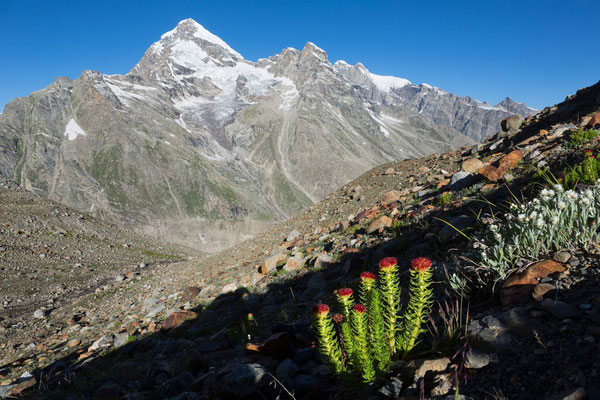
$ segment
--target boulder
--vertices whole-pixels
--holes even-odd
[[[183,292],[181,301],[184,303],[193,301],[196,297],[200,294],[201,290],[199,287],[186,287]]]
[[[448,224],[444,224],[444,226],[438,234],[439,238],[442,243],[448,243],[455,238],[461,234],[455,229],[465,232],[466,229],[472,226],[475,221],[473,216],[464,215],[460,215],[451,219]]]
[[[487,179],[494,182],[499,180],[501,178],[521,160],[523,156],[523,152],[519,150],[515,150],[510,153],[506,155],[498,162],[496,166],[489,164],[484,166],[478,170],[478,173],[483,176]]]
[[[524,120],[520,115],[515,114],[501,121],[501,127],[504,132],[509,132],[513,133],[519,130]]]
[[[299,258],[301,257],[293,256],[295,257],[290,257],[286,262],[286,264],[282,268],[286,271],[298,271],[302,269],[304,265],[306,260],[303,258]]]
[[[449,186],[451,190],[459,190],[474,183],[475,183],[475,176],[468,172],[460,170],[453,174],[450,179]]]
[[[586,128],[593,128],[600,125],[600,112],[598,112],[594,114],[588,123],[587,122]]]
[[[266,368],[259,364],[254,363],[252,364],[239,364],[229,373],[222,378],[220,382],[220,387],[225,392],[237,396],[246,396],[254,394],[263,386],[266,384],[267,371]]]
[[[167,331],[176,328],[183,324],[186,320],[191,319],[197,317],[196,313],[192,311],[185,311],[181,312],[174,312],[169,315],[165,321],[162,326],[162,331]]]
[[[396,190],[392,190],[384,194],[381,199],[381,202],[385,204],[394,202],[398,201],[401,197],[407,194],[405,191]]]
[[[501,302],[506,305],[515,304],[527,300],[537,284],[539,283],[539,280],[547,277],[553,273],[566,271],[566,267],[563,264],[553,260],[544,260],[530,266],[522,272],[513,275],[505,282],[500,291]]]
[[[280,253],[282,254],[276,254],[269,257],[264,260],[261,264],[259,271],[262,274],[266,274],[275,269],[278,264],[286,259],[287,255]]]
[[[477,172],[482,166],[483,168],[483,162],[480,160],[476,158],[472,158],[463,162],[461,168],[462,170],[471,174],[473,174]]]
[[[409,369],[415,369],[415,375],[419,377],[424,377],[428,371],[438,372],[446,370],[451,361],[446,357],[435,359],[421,359],[410,361],[408,365]]]
[[[370,223],[367,228],[366,231],[367,234],[371,234],[374,232],[378,231],[383,228],[390,227],[392,223],[392,219],[388,216],[384,215],[382,215]]]

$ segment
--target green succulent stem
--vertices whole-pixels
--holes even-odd
[[[369,305],[368,312],[369,321],[371,332],[375,358],[377,359],[377,369],[380,374],[385,373],[389,364],[391,357],[389,345],[386,339],[386,332],[381,303],[381,293],[377,290],[373,290]]]
[[[376,286],[375,280],[362,280],[359,289],[359,297],[361,304],[365,305],[369,309],[372,294],[373,290]]]
[[[397,265],[380,270],[381,284],[380,289],[381,293],[384,319],[386,330],[386,335],[389,347],[390,354],[396,354],[396,337],[398,329],[397,322],[397,314],[400,308],[400,287],[396,273],[397,269]]]
[[[328,360],[331,365],[337,373],[345,371],[342,353],[340,346],[336,338],[335,330],[331,318],[329,318],[328,314],[323,314],[315,316],[315,323],[319,345],[319,350],[326,360]]]
[[[428,269],[423,271],[411,270],[410,290],[411,294],[410,300],[403,317],[401,333],[399,340],[402,344],[403,354],[403,358],[406,358],[409,352],[416,346],[418,335],[424,331],[422,326],[426,321],[427,317],[431,310],[432,302],[432,291],[431,287],[432,281],[432,272]]]
[[[355,358],[355,352],[353,334],[350,323],[348,322],[343,322],[341,325],[342,334],[343,338],[343,345],[346,355],[347,360],[350,364],[354,364]]]
[[[370,337],[368,330],[368,320],[366,312],[358,312],[353,310],[351,320],[352,329],[356,343],[356,353],[355,357],[360,365],[359,369],[362,377],[365,382],[372,382],[375,378],[375,371],[371,354]]]

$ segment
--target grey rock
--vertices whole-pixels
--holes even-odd
[[[114,347],[118,348],[123,346],[128,343],[129,339],[129,334],[125,332],[125,333],[116,334],[114,340]]]
[[[286,240],[286,241],[290,242],[299,237],[300,236],[300,232],[296,229],[294,229],[287,235]]]
[[[328,254],[319,254],[316,260],[315,261],[314,267],[317,268],[321,268],[326,266],[329,264],[334,262],[334,258]]]
[[[476,349],[486,352],[498,352],[510,349],[512,342],[511,334],[507,332],[507,327],[495,323],[496,318],[487,320],[491,322],[489,326],[484,320],[477,320],[472,322],[469,326],[469,336],[472,346]]]
[[[465,187],[469,186],[473,184],[477,181],[477,177],[473,174],[460,170],[462,171],[458,171],[452,175],[449,186],[451,190],[459,190]]]
[[[44,318],[46,314],[44,310],[42,309],[38,309],[33,313],[34,318],[39,319],[40,319]]]
[[[436,372],[440,372],[445,370],[451,362],[449,358],[445,357],[434,359],[421,359],[413,360],[408,363],[408,370],[414,370],[417,377],[424,377],[427,372],[431,371]]]
[[[289,377],[293,377],[299,369],[295,362],[288,358],[287,358],[281,362],[277,367],[275,371],[276,376],[279,377],[287,376]]]
[[[326,284],[324,274],[320,271],[313,274],[307,283],[307,289],[303,292],[302,297],[307,300],[312,299],[323,294],[326,288]]]
[[[508,310],[503,314],[503,319],[506,323],[511,332],[521,336],[528,336],[532,334],[536,328],[535,324],[533,322],[529,317],[528,312],[524,308],[520,307],[515,307]]]
[[[380,394],[391,398],[395,398],[399,397],[402,392],[403,382],[397,377],[393,377],[383,385],[379,391]]]
[[[553,256],[553,259],[558,262],[564,263],[568,262],[571,258],[572,257],[570,253],[566,251],[558,251],[560,252],[556,252]]]
[[[486,366],[490,363],[491,359],[489,354],[472,349],[474,350],[469,351],[466,356],[466,360],[465,364],[467,368],[474,369],[478,369],[482,368]]]
[[[106,335],[104,336],[103,336],[97,340],[90,346],[88,350],[92,351],[93,350],[98,350],[102,348],[109,347],[113,344],[113,336],[111,335]]]
[[[448,221],[448,224],[444,224],[444,226],[438,234],[439,238],[442,243],[448,243],[460,234],[456,229],[460,230],[464,232],[468,228],[472,226],[475,220],[474,217],[466,215],[460,215],[462,216],[455,217]]]
[[[316,385],[319,383],[319,379],[313,375],[309,375],[301,374],[293,378],[295,388],[298,392],[303,393],[307,393],[313,391]]]
[[[513,115],[501,121],[501,127],[503,131],[508,132],[514,132],[518,131],[522,124],[523,124],[524,120],[520,115]]]
[[[575,267],[579,266],[580,262],[578,258],[576,257],[571,257],[567,263],[573,267]]]
[[[246,396],[254,393],[266,383],[266,376],[267,372],[266,368],[259,364],[238,364],[233,370],[222,378],[220,384],[222,390],[228,393],[240,396]]]
[[[17,384],[10,384],[8,385],[4,385],[0,386],[0,399],[5,399],[9,397],[13,391],[17,386]]]
[[[222,294],[227,294],[235,292],[238,286],[236,283],[229,283],[222,288],[221,293]]]
[[[159,303],[150,309],[150,311],[146,314],[146,318],[152,318],[154,317],[160,313],[165,310],[166,307],[164,303]]]
[[[292,359],[295,363],[299,365],[303,365],[304,364],[310,360],[315,356],[316,352],[315,348],[305,348],[297,351],[294,355]]]
[[[489,150],[493,151],[497,149],[504,141],[504,139],[501,139],[495,142],[490,145]]]
[[[581,312],[575,307],[567,303],[546,298],[545,298],[540,301],[543,310],[549,313],[558,319],[578,318],[581,316]]]

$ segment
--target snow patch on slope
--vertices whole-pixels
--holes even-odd
[[[66,136],[69,141],[72,141],[76,139],[79,135],[83,136],[87,136],[84,130],[76,123],[74,119],[71,119],[67,124],[65,129],[64,136]]]
[[[113,93],[118,97],[121,102],[128,106],[130,105],[128,101],[133,99],[145,102],[149,101],[148,97],[124,90],[116,85],[116,82],[106,79],[105,78],[105,82]]]
[[[411,84],[411,82],[405,79],[392,76],[383,76],[374,74],[369,72],[370,77],[374,84],[382,91],[389,92],[393,88],[401,88]]]

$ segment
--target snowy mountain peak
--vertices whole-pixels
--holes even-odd
[[[313,55],[319,59],[324,62],[328,62],[328,60],[327,53],[322,49],[311,42],[307,42],[301,52],[301,56]]]
[[[226,42],[206,29],[194,20],[189,18],[179,22],[173,30],[167,32],[161,36],[161,41],[167,41],[170,39],[174,39],[175,41],[186,40],[205,42],[219,46],[238,58],[243,59],[241,55],[230,47]]]
[[[339,72],[345,75],[351,81],[355,83],[369,86],[373,85],[382,92],[388,92],[394,88],[401,88],[411,84],[411,82],[405,79],[392,76],[384,76],[371,73],[363,64],[359,62],[352,66],[344,61],[338,61],[334,64],[334,68]]]

